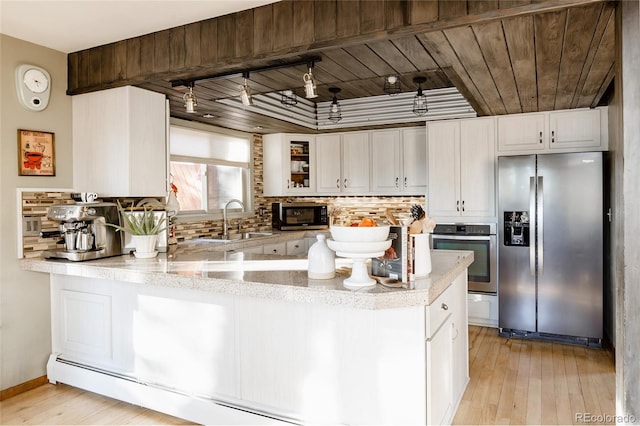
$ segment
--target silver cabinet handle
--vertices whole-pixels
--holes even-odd
[[[339,177],[336,181],[336,188],[339,189],[340,189],[340,181]]]
[[[406,189],[407,185],[407,177],[405,177],[404,180],[404,186]]]
[[[539,133],[539,143],[541,143],[542,145],[543,141],[543,133],[541,130]]]
[[[345,177],[344,182],[344,187],[346,190],[347,186],[347,180]]]
[[[448,305],[444,303],[441,304],[441,309],[445,311],[449,309]]]
[[[398,188],[399,188],[399,177],[396,177],[395,182],[395,187]]]

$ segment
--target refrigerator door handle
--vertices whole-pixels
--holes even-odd
[[[536,208],[536,184],[535,177],[531,175],[530,180],[530,204],[529,208],[530,216],[529,239],[530,243],[529,248],[529,252],[530,274],[535,277],[535,273],[536,247],[535,238],[537,213]]]
[[[544,200],[543,181],[543,177],[539,175],[538,180],[537,188],[538,196],[536,217],[537,215],[537,224],[536,228],[537,232],[537,242],[536,246],[538,251],[538,274],[543,276],[544,270],[544,261],[543,257],[544,239],[544,216],[543,212]]]

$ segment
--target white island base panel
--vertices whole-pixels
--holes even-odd
[[[467,284],[465,269],[430,306],[413,306],[385,309],[359,309],[348,306],[302,303],[95,278],[51,274],[53,354],[48,365],[49,381],[64,383],[196,422],[207,424],[276,424],[280,422],[337,424],[450,424],[468,381]]]

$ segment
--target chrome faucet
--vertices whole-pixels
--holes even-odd
[[[232,199],[226,203],[223,210],[223,239],[228,239],[228,225],[227,210],[229,205],[233,203],[238,203],[244,210],[244,205],[242,201],[237,199]]]

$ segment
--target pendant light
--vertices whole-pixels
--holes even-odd
[[[281,104],[288,108],[289,108],[296,105],[297,103],[297,97],[293,90],[285,90],[281,92]]]
[[[341,114],[341,107],[339,103],[336,95],[342,90],[336,87],[332,87],[328,89],[333,95],[332,102],[330,106],[329,115],[328,117],[331,122],[336,123],[342,119]]]
[[[399,77],[396,75],[390,75],[385,78],[385,82],[383,88],[384,93],[390,96],[398,95],[401,91],[401,83]]]
[[[316,84],[315,79],[312,73],[313,62],[311,62],[308,68],[309,72],[303,75],[303,79],[305,91],[305,97],[308,99],[315,98],[317,97]]]
[[[184,94],[183,98],[185,109],[187,113],[196,113],[198,104],[197,103],[197,99],[194,93],[193,94],[194,83],[193,81],[186,83],[189,90],[188,92]]]
[[[428,111],[426,94],[425,96],[420,85],[426,81],[426,77],[415,77],[413,80],[414,83],[418,84],[418,88],[416,96],[414,97],[413,110],[414,114],[419,115],[417,116],[422,116],[426,115]]]
[[[249,73],[248,72],[244,73],[243,72],[244,83],[240,88],[240,94],[241,100],[244,106],[251,106],[253,105],[253,101],[250,88],[247,83],[247,79],[249,78]]]

